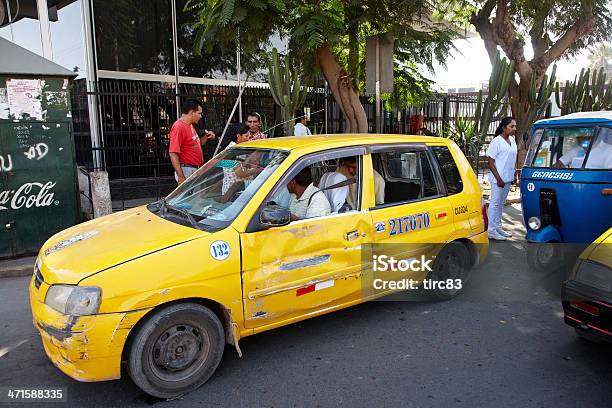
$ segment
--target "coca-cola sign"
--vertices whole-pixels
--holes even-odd
[[[55,187],[56,183],[50,181],[45,183],[31,182],[25,183],[16,190],[8,190],[0,191],[0,210],[6,210],[10,209],[17,210],[24,208],[41,207],[48,207],[54,203],[54,192],[51,191]]]

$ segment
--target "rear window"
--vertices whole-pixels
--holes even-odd
[[[447,146],[432,146],[431,148],[437,160],[443,175],[444,181],[447,187],[447,191],[449,195],[460,193],[463,188],[463,182],[453,157]]]

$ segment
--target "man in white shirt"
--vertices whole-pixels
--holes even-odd
[[[296,122],[294,129],[294,136],[310,136],[311,132],[307,126],[309,119],[305,114],[303,110],[297,111]]]
[[[331,207],[326,197],[312,182],[312,175],[309,167],[301,170],[287,185],[287,189],[291,194],[289,202],[289,209],[291,213],[291,217],[292,221],[309,218],[327,215],[331,213]]]
[[[602,129],[590,151],[585,168],[590,169],[612,169],[612,132],[608,129]],[[555,163],[554,167],[559,168],[581,168],[591,139],[588,135],[577,136],[577,145],[573,147],[569,150]]]
[[[325,173],[319,183],[319,188],[322,190],[328,187],[348,179],[354,179],[358,171],[357,157],[352,156],[341,158],[336,171],[332,173]],[[354,211],[357,207],[357,183],[352,183],[347,186],[339,187],[323,191],[327,198],[332,208],[332,212],[336,212],[343,206],[346,201]],[[376,205],[384,204],[385,200],[385,179],[374,169],[374,196],[376,201]]]

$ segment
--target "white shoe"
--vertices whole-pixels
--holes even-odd
[[[508,239],[507,238],[496,231],[488,231],[488,238],[491,239],[500,241],[504,241]]]
[[[508,238],[512,237],[512,234],[508,232],[507,232],[500,228],[501,229],[496,229],[496,232],[505,237]]]

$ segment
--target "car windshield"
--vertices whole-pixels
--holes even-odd
[[[548,128],[543,131],[539,128],[536,132],[527,156],[527,163],[531,162],[531,167],[560,168],[578,169],[583,168],[584,162],[591,149],[594,139],[595,128],[591,127],[569,127],[565,128]]]
[[[232,222],[260,187],[279,166],[288,155],[287,151],[235,147],[224,151],[208,162],[175,190],[169,196],[150,206],[150,210],[161,216],[195,228],[207,230],[224,228]]]

